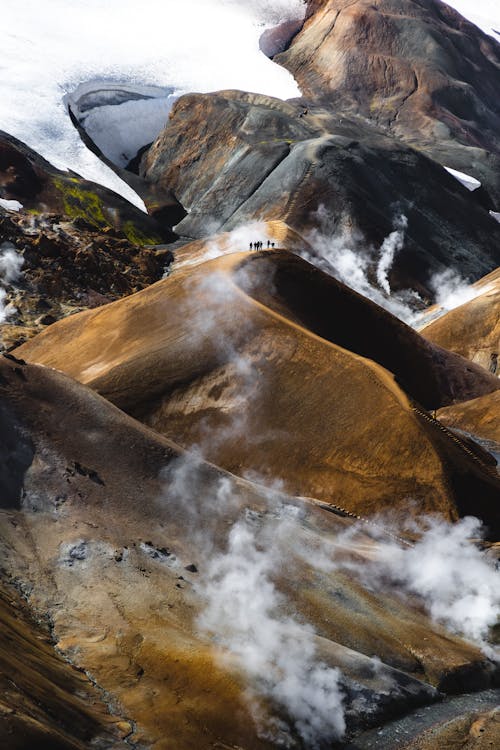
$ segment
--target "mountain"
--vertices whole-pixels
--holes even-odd
[[[485,195],[472,194],[437,163],[364,119],[341,112],[334,106],[286,102],[239,92],[220,92],[206,95],[185,95],[174,105],[167,126],[141,160],[140,174],[159,200],[171,190],[189,214],[176,225],[177,234],[190,238],[198,238],[256,221],[282,220],[301,234],[319,233],[327,242],[342,235],[358,238],[366,253],[376,261],[381,244],[400,222],[405,226],[404,252],[396,253],[388,277],[392,289],[416,288],[426,298],[432,297],[431,278],[448,267],[475,280],[499,265],[498,246],[499,225],[489,212],[494,206]],[[194,135],[190,141],[183,138],[187,128]]]
[[[481,181],[495,205],[499,204],[500,109],[496,92],[500,65],[500,48],[498,43],[439,0],[355,0],[312,0],[308,4],[307,19],[301,32],[294,37],[288,49],[272,58],[294,74],[306,99],[321,103],[334,111],[363,117],[438,162],[471,174]]]
[[[251,672],[252,659],[241,661],[222,652],[200,625],[210,587],[210,564],[217,549],[222,556],[225,548],[228,522],[236,523],[242,511],[252,514],[252,527],[263,550],[269,533],[273,541],[267,553],[273,561],[273,584],[287,599],[280,600],[285,612],[272,614],[266,610],[263,622],[253,624],[270,658],[277,658],[272,643],[265,645],[271,627],[278,645],[285,643],[292,618],[306,616],[317,632],[296,626],[294,634],[310,657],[294,656],[304,670],[318,662],[324,670],[341,667],[344,715],[350,732],[440,698],[434,686],[443,692],[462,690],[469,683],[479,688],[491,686],[496,667],[478,649],[437,626],[420,610],[418,599],[401,599],[394,590],[376,593],[349,566],[357,560],[366,566],[379,545],[395,543],[382,526],[356,528],[356,521],[305,498],[286,497],[278,491],[239,479],[183,452],[173,443],[132,419],[91,390],[47,367],[24,364],[13,358],[0,358],[3,428],[0,449],[2,464],[3,523],[0,528],[4,569],[28,599],[35,616],[48,618],[52,641],[74,666],[92,676],[115,715],[99,721],[125,735],[133,728],[133,743],[154,748],[207,746],[215,742],[258,748],[274,747],[273,735],[285,739],[293,705],[278,693],[264,689],[261,675]],[[51,725],[50,713],[62,699],[76,735],[91,724],[85,713],[77,715],[79,699],[52,692],[45,718],[37,707],[38,727],[29,736],[39,738]],[[51,662],[46,645],[39,645],[38,660],[44,665],[44,676],[30,676],[22,683],[25,700],[39,701],[39,693],[49,679],[71,686],[48,669]],[[337,554],[338,568],[317,566],[323,546],[333,539],[343,539]],[[281,717],[268,738],[255,731],[254,721],[265,727],[266,717]],[[255,555],[252,545],[243,547],[240,558],[233,550],[231,565],[245,567],[246,554]],[[246,701],[249,689],[255,688],[259,719]],[[258,579],[255,591],[249,581],[245,582],[250,595],[258,597],[261,585],[270,585]],[[270,549],[278,547],[288,564],[274,560]],[[213,594],[219,606],[228,605],[218,586]],[[375,645],[384,663],[370,659]],[[332,709],[335,692],[325,685]],[[286,534],[280,532],[287,516]]]
[[[43,10],[23,4],[4,11],[3,123],[0,146],[0,744],[7,749],[217,750],[296,750],[421,748],[496,746],[498,696],[500,477],[498,346],[499,295],[498,43],[437,0],[289,0],[253,3],[118,4],[113,0],[98,11],[76,0],[70,13],[48,0]],[[16,137],[20,132],[61,164],[76,164],[131,193],[134,205],[102,186],[54,166]],[[233,89],[244,81],[257,82],[259,94]],[[241,61],[252,59],[249,76],[241,78]],[[190,39],[181,35],[178,18],[186,20]]]

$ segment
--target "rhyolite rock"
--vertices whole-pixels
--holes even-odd
[[[363,117],[439,162],[474,176],[482,182],[492,203],[500,205],[500,107],[498,95],[498,83],[500,72],[500,44],[445,4],[435,0],[310,0],[303,28],[292,40],[287,50],[272,58],[293,73],[307,101],[321,103],[332,111]]]
[[[290,498],[227,474],[198,458],[185,455],[176,445],[124,414],[91,390],[51,369],[0,357],[0,380],[3,414],[10,428],[0,434],[0,455],[18,479],[18,490],[0,511],[3,576],[24,592],[32,612],[49,618],[52,638],[61,654],[92,677],[110,704],[120,707],[122,721],[110,720],[133,747],[170,748],[175,737],[175,748],[212,747],[214,743],[260,749],[276,746],[274,734],[262,736],[252,714],[258,689],[236,658],[200,628],[199,616],[205,607],[204,578],[211,555],[226,548],[228,531],[240,518],[252,518],[253,529],[266,528],[274,546],[280,545],[280,558],[273,568],[273,583],[281,593],[280,606],[283,618],[298,617],[315,627],[308,633],[323,664],[340,668],[348,732],[354,732],[440,698],[436,690],[451,691],[491,686],[496,667],[474,646],[444,631],[421,611],[421,604],[410,596],[403,600],[393,591],[373,592],[349,570],[315,565],[314,552],[342,537],[340,558],[369,560],[372,548],[383,541],[385,530],[379,526],[373,539],[367,525],[349,537],[354,521],[304,498]],[[49,677],[50,655],[42,644],[37,652],[45,673],[26,687],[34,699]],[[282,708],[264,697],[259,703],[260,721],[267,715],[289,721]],[[67,701],[74,736],[90,721],[75,713],[81,700]],[[23,438],[29,459],[14,462],[12,432]],[[42,696],[51,708],[65,703],[64,691]],[[12,657],[11,647],[0,638],[0,664]],[[20,717],[1,713],[0,732]],[[289,509],[286,535],[281,533],[283,503]],[[40,731],[54,724],[42,714]],[[248,701],[249,684],[255,690],[253,703]],[[381,661],[371,659],[375,645]],[[293,731],[287,742],[296,743]],[[300,553],[310,548],[312,557]]]

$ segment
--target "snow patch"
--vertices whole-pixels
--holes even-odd
[[[481,187],[481,182],[475,178],[467,174],[445,166],[444,169],[470,191],[472,192]]]
[[[19,201],[15,200],[0,199],[0,207],[1,207],[7,210],[16,212],[22,209],[23,205]]]
[[[498,39],[500,27],[500,3],[496,0],[444,0],[446,4],[458,11],[463,16],[483,30],[486,33]]]
[[[155,140],[167,122],[170,111],[178,96],[169,88],[112,84],[98,81],[92,85],[84,84],[66,97],[66,102],[73,115],[106,158],[119,167],[126,167],[140,149]]]

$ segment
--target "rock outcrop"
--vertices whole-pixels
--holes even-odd
[[[440,0],[311,0],[308,4],[308,19],[287,50],[273,58],[294,74],[307,101],[321,102],[331,110],[366,118],[441,163],[473,175],[483,183],[493,204],[500,205],[500,110],[498,98],[498,77],[500,73],[500,45]]]
[[[58,170],[30,148],[9,134],[0,130],[0,197],[5,200],[17,201],[36,216],[42,213],[56,214],[68,220],[81,219],[96,230],[111,232],[136,244],[154,244],[174,237],[169,227],[164,226],[115,193],[101,186],[83,179],[79,175]]]

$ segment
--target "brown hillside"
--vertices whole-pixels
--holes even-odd
[[[499,484],[464,447],[450,439],[425,412],[418,412],[386,368],[354,351],[367,344],[360,324],[352,325],[351,336],[335,342],[335,323],[331,323],[331,342],[317,334],[312,321],[303,321],[300,306],[288,317],[244,292],[245,283],[254,295],[256,269],[263,273],[262,290],[284,258],[285,267],[299,263],[307,280],[308,264],[284,254],[232,254],[178,272],[138,294],[96,310],[86,312],[61,321],[16,351],[21,357],[62,370],[94,388],[111,401],[185,447],[199,444],[209,460],[240,476],[252,471],[283,483],[289,493],[318,498],[363,514],[387,508],[406,510],[414,503],[415,511],[439,511],[449,518],[471,512],[494,524]],[[394,336],[394,326],[403,340],[408,328],[342,286],[335,286],[341,305],[329,317],[357,307],[356,316],[366,314],[367,327],[381,328],[387,319],[387,342]],[[462,384],[468,383],[468,397],[496,388],[497,380],[488,376],[462,376]],[[320,313],[325,294],[320,282],[313,288],[315,304],[309,309]],[[412,364],[422,369],[422,378],[434,378],[423,357]],[[313,281],[316,276],[328,286],[331,280],[312,269]],[[306,284],[303,296],[314,299]],[[382,338],[379,353],[385,352]]]
[[[422,335],[432,342],[458,353],[496,375],[500,375],[500,270],[499,268],[471,286],[479,293],[475,298],[452,310],[426,326],[421,331]]]

